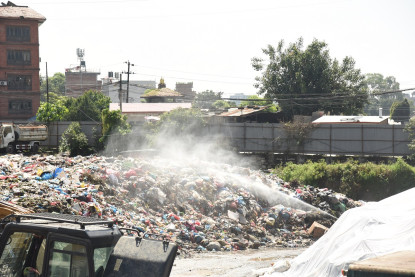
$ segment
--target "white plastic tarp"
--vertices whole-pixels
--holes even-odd
[[[291,265],[290,269],[282,273],[273,272],[264,276],[292,277],[321,277],[325,276],[330,277],[337,277],[341,276],[341,270],[345,268],[350,263],[403,250],[415,250],[415,188],[390,197],[378,202],[374,202],[366,203],[364,206],[346,211],[335,223],[328,232],[309,248],[300,255],[291,261]]]

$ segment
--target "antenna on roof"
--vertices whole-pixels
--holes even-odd
[[[85,72],[86,70],[86,65],[84,60],[85,50],[86,49],[77,48],[76,52],[78,59],[80,62],[80,71],[81,71],[83,67]]]

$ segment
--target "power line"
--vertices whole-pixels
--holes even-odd
[[[162,75],[166,78],[172,78],[182,80],[192,80],[206,82],[218,83],[235,84],[252,84],[253,86],[253,83],[247,83],[237,82],[219,81],[215,81],[202,79],[186,78],[176,77],[172,76],[168,76]],[[159,77],[160,75],[149,74],[141,73],[135,73],[137,74],[145,76]]]
[[[415,88],[407,88],[409,89],[404,89],[391,91],[377,92],[371,94],[373,95],[381,95],[395,93],[402,92],[406,91],[415,90]]]
[[[252,78],[245,77],[231,76],[223,75],[209,74],[203,73],[199,73],[183,71],[166,69],[159,68],[147,66],[140,65],[136,65],[136,67],[142,67],[146,68],[155,69],[159,70],[176,72],[181,73],[197,75],[208,76],[224,78],[245,79],[243,80],[247,80]]]

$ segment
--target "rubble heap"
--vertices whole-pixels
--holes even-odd
[[[201,251],[225,251],[274,246],[289,247],[304,247],[310,245],[316,238],[307,232],[315,221],[329,228],[341,213],[361,203],[329,190],[285,182],[274,175],[241,167],[197,161],[192,161],[185,163],[153,157],[116,157],[93,156],[83,157],[6,155],[0,158],[0,200],[31,209],[35,212],[51,212],[83,215],[111,219],[120,225],[145,233],[145,236],[166,236],[178,244],[182,252]]]

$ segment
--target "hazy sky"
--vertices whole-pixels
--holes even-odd
[[[236,93],[255,94],[254,77],[258,75],[251,66],[251,58],[262,57],[261,49],[269,44],[276,45],[282,38],[287,44],[303,37],[306,46],[315,38],[327,42],[332,58],[342,59],[346,56],[352,56],[363,73],[380,73],[386,76],[395,76],[403,89],[415,87],[415,1],[409,0],[380,1],[376,0],[303,0],[251,0],[212,0],[206,1],[188,0],[41,0],[26,1],[14,0],[15,4],[29,6],[48,18],[40,27],[40,38],[41,74],[45,76],[45,61],[50,75],[56,72],[64,72],[67,67],[78,64],[76,48],[84,48],[87,70],[99,70],[104,78],[109,71],[127,71],[127,66],[124,62],[128,60],[136,65],[130,69],[137,74],[130,75],[130,80],[158,80],[163,76],[168,87],[174,90],[176,82],[193,82],[197,93],[205,90],[221,91],[228,95]]]

